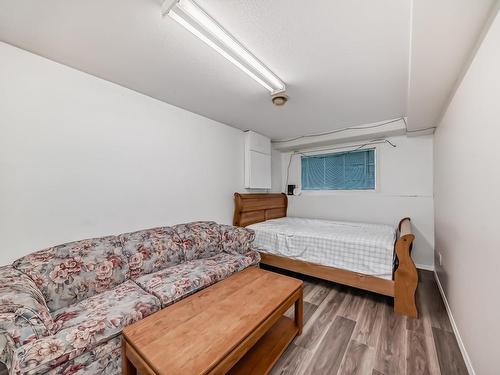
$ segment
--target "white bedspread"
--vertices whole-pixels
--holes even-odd
[[[247,226],[257,232],[254,244],[259,250],[300,260],[380,277],[388,279],[392,279],[393,262],[396,231],[394,227],[385,225],[345,222],[291,217],[287,217],[267,221]]]

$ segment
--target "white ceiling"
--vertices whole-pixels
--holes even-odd
[[[442,4],[434,19],[442,13],[459,19],[461,24],[448,22],[447,34],[458,28],[463,42],[457,41],[451,46],[442,45],[440,52],[445,56],[447,48],[460,49],[448,60],[455,68],[442,86],[435,80],[435,63],[446,70],[446,61],[432,59],[425,41],[441,31],[436,27],[425,33],[426,13],[418,11],[411,25],[411,0],[326,0],[322,1],[284,0],[197,0],[198,4],[227,29],[272,70],[287,84],[290,101],[284,108],[273,107],[267,91],[169,18],[161,18],[159,0],[0,0],[0,40],[180,107],[244,130],[251,129],[277,139],[327,131],[354,125],[372,123],[408,115],[408,107],[420,116],[427,111],[419,121],[408,121],[412,129],[432,127],[470,53],[494,0],[439,0]],[[439,88],[438,108],[426,108],[426,79]],[[410,54],[410,31],[418,27],[419,46]],[[418,95],[409,94],[410,58],[412,63],[412,79],[421,79],[415,87]],[[432,5],[437,0],[415,0],[415,8]],[[454,10],[454,3],[469,4]]]
[[[408,111],[408,127],[415,129],[438,125],[440,120],[475,53],[477,47],[483,36],[482,32],[487,30],[497,11],[500,4],[499,0],[414,0],[412,36],[410,81]]]

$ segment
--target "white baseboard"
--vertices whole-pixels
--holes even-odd
[[[443,289],[438,276],[436,272],[434,272],[435,279],[439,290],[445,305],[446,310],[450,321],[462,355],[468,371],[470,375],[476,375],[476,374],[473,368],[472,363],[468,354],[466,350],[462,339],[455,321],[452,314],[450,307]]]
[[[433,265],[426,265],[420,264],[416,264],[416,268],[419,269],[427,270],[430,271],[434,271],[435,269]]]

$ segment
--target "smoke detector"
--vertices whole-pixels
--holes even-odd
[[[288,99],[288,95],[283,91],[272,94],[271,97],[272,103],[277,106],[283,106],[287,103]]]

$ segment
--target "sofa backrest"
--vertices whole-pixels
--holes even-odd
[[[52,312],[110,289],[130,278],[134,279],[142,275],[158,271],[191,260],[211,257],[222,252],[244,254],[249,250],[255,235],[252,230],[220,224],[210,221],[200,221],[167,227],[149,229],[113,236],[82,240],[56,246],[30,254],[14,262],[13,267],[27,275],[33,280],[42,293],[48,308]]]
[[[219,227],[219,224],[211,221],[200,221],[183,224],[179,224],[172,227],[178,234],[182,242],[185,258],[188,261],[203,258],[207,258],[218,254],[222,252],[221,243],[221,235]]]
[[[126,256],[129,263],[130,277],[134,279],[142,275],[158,271],[167,267],[173,266],[183,262],[185,258],[182,241],[177,233],[171,227],[161,227],[157,228],[149,229],[128,233],[124,233],[119,236],[123,246],[123,252]]]
[[[51,312],[70,305],[112,288],[126,280],[130,274],[127,260],[122,251],[122,246],[120,240],[117,236],[109,236],[100,238],[83,240],[60,245],[36,252],[19,259],[13,263],[14,267],[29,276],[35,283],[41,291]]]

